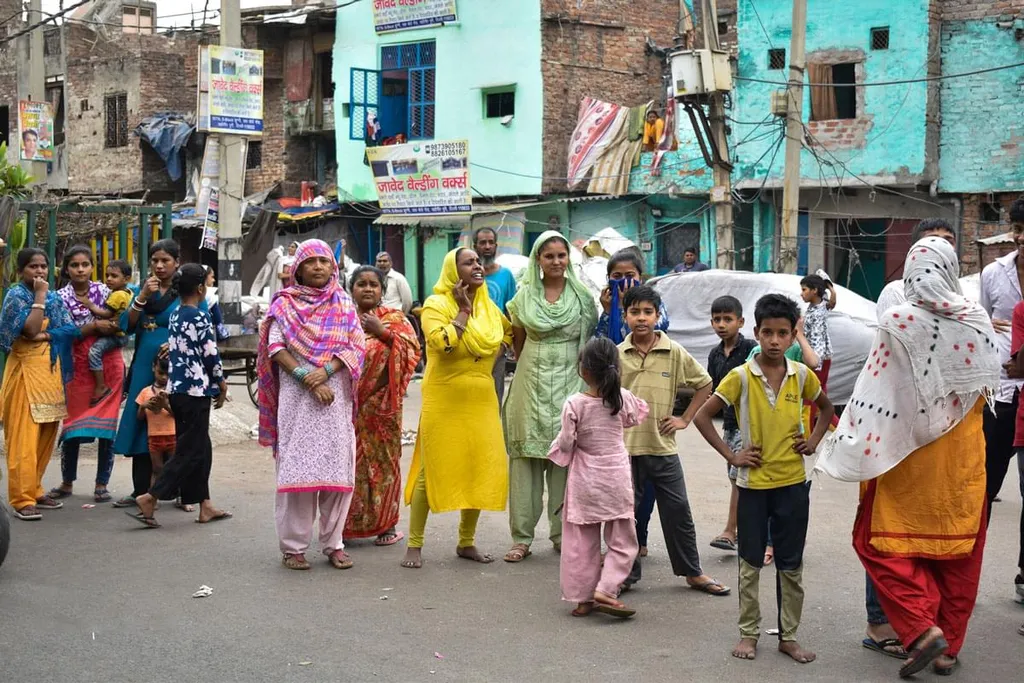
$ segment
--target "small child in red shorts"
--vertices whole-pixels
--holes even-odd
[[[153,365],[154,383],[150,386],[143,388],[136,400],[138,406],[138,420],[147,422],[149,452],[152,463],[152,484],[161,473],[166,462],[174,455],[176,442],[175,421],[170,407],[167,389],[169,370],[169,359],[158,356]]]

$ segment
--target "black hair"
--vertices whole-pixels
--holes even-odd
[[[189,263],[184,265],[179,269],[177,281],[177,289],[180,296],[192,296],[196,294],[201,286],[205,283],[206,277],[206,271],[202,265],[194,263]]]
[[[597,384],[598,391],[604,404],[611,408],[611,415],[617,415],[622,408],[622,400],[619,361],[619,353],[615,344],[609,339],[603,337],[592,339],[588,342],[580,353],[579,362],[582,370],[588,374]]]
[[[643,261],[636,249],[632,247],[628,247],[614,253],[609,259],[607,265],[607,275],[611,275],[615,265],[621,263],[628,262],[635,266],[638,274],[642,276],[644,271]]]
[[[153,364],[153,368],[158,368],[165,373],[169,373],[169,358],[166,356],[162,356],[158,354],[155,358]]]
[[[180,269],[172,277],[170,287],[166,293],[158,299],[151,297],[144,306],[144,313],[154,316],[158,315],[167,309],[179,296],[179,286]],[[151,244],[147,255],[151,258],[158,252],[163,251],[177,261],[180,257],[180,249],[178,243],[172,239],[164,239]]]
[[[119,259],[108,262],[107,268],[115,268],[119,270],[125,278],[131,278],[132,274],[132,267],[126,260]]]
[[[480,235],[485,232],[489,232],[493,234],[497,240],[497,234],[494,228],[488,227],[482,227],[477,229],[473,232],[472,243],[474,246],[476,245]]]
[[[925,232],[940,231],[945,231],[955,235],[955,232],[951,225],[945,220],[940,218],[933,218],[920,221],[913,229],[911,242],[915,243],[920,240]]]
[[[755,306],[755,325],[760,326],[765,319],[788,319],[794,329],[800,314],[796,303],[787,296],[780,294],[766,294],[759,299]]]
[[[387,285],[386,277],[382,271],[373,266],[368,265],[364,265],[357,268],[353,273],[349,280],[349,291],[354,291],[354,285],[361,275],[369,272],[375,274],[380,283],[382,295],[386,293]]]
[[[719,314],[733,313],[737,318],[743,318],[743,311],[741,302],[730,294],[716,298],[712,303],[711,312],[712,315]]]
[[[39,137],[38,132],[34,129],[27,129],[21,133],[23,142],[27,136],[31,135],[37,138]]]
[[[162,239],[152,244],[149,249],[148,254],[149,258],[152,258],[158,251],[163,251],[176,260],[180,260],[180,248],[177,242],[172,239]]]
[[[662,300],[659,294],[650,286],[643,285],[635,287],[631,287],[625,294],[623,298],[623,309],[627,310],[634,305],[639,303],[646,302],[652,303],[656,310],[660,310],[662,304]]]
[[[1024,198],[1021,198],[1014,201],[1011,206],[1009,212],[1009,219],[1011,223],[1018,224],[1024,224]]]
[[[688,247],[684,249],[684,255],[688,253],[693,253],[691,254],[697,255],[698,253],[696,248],[692,247]]]
[[[29,264],[35,256],[43,256],[48,266],[49,264],[47,253],[41,249],[33,247],[27,247],[20,250],[17,257],[17,267],[19,272],[24,270]]]
[[[71,247],[64,253],[60,274],[63,279],[70,280],[67,270],[71,260],[76,255],[85,254],[88,258],[91,265],[93,261],[92,250],[86,245],[79,244]]]
[[[806,287],[815,291],[819,297],[824,297],[826,287],[825,280],[818,275],[810,274],[801,279],[800,284],[802,287]]]

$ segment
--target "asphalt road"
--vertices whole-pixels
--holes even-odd
[[[899,662],[862,649],[864,575],[849,545],[857,487],[824,479],[813,484],[811,527],[805,561],[806,602],[800,639],[820,655],[816,663],[801,666],[774,651],[774,639],[765,635],[757,662],[741,662],[728,655],[737,637],[737,597],[715,598],[687,589],[683,580],[672,576],[658,524],[652,524],[651,554],[645,566],[644,579],[626,599],[640,611],[635,619],[623,623],[599,616],[576,620],[558,597],[558,559],[546,541],[536,541],[534,556],[520,564],[479,565],[455,558],[457,514],[430,518],[423,570],[399,569],[403,548],[351,544],[355,568],[337,572],[312,552],[313,572],[292,572],[281,567],[273,524],[273,477],[270,455],[251,442],[216,449],[213,488],[215,501],[236,513],[234,520],[207,526],[194,525],[192,516],[170,508],[161,511],[162,530],[145,530],[108,505],[85,510],[87,485],[64,508],[35,523],[14,522],[12,551],[0,573],[0,681],[171,681],[577,681],[650,680],[695,681],[894,681]],[[1024,620],[1024,609],[1011,601],[1020,509],[1016,475],[1009,476],[993,516],[980,595],[957,678],[963,681],[1020,681],[1024,673],[1024,639],[1015,632]],[[678,436],[706,572],[735,586],[736,556],[707,547],[723,524],[729,490],[721,461],[692,430]],[[509,545],[506,516],[485,512],[477,541],[482,548],[499,556]],[[765,629],[775,625],[774,582],[770,568],[761,579]],[[119,460],[112,487],[122,494],[130,489],[130,467]],[[419,390],[414,385],[407,406],[407,426],[415,427]],[[213,596],[197,600],[190,597],[203,583],[213,588]],[[44,483],[57,484],[60,469],[53,463]],[[84,459],[85,483],[95,460]]]

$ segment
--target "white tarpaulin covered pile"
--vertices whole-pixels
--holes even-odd
[[[800,299],[800,276],[784,274],[764,273],[759,274],[724,270],[709,270],[704,272],[667,275],[654,281],[655,288],[662,296],[670,318],[669,336],[685,347],[702,365],[706,365],[709,353],[720,341],[710,326],[711,304],[718,297],[729,293],[742,303],[745,320],[743,335],[753,338],[755,304],[760,297],[769,293],[784,293],[805,308]],[[829,395],[834,403],[843,404],[850,398],[856,378],[864,365],[872,344],[877,323],[874,303],[845,288],[837,286],[838,307],[829,315],[829,325],[834,354],[828,383]]]

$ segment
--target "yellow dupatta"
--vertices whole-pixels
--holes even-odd
[[[490,299],[487,286],[484,284],[477,288],[473,302],[473,311],[466,324],[461,340],[470,354],[479,358],[494,356],[505,339],[505,330],[504,317],[499,309]],[[448,252],[444,259],[440,275],[433,289],[434,295],[427,298],[424,307],[436,310],[449,320],[454,319],[460,312],[452,292],[459,281],[457,265],[457,254],[464,249],[459,248]]]

